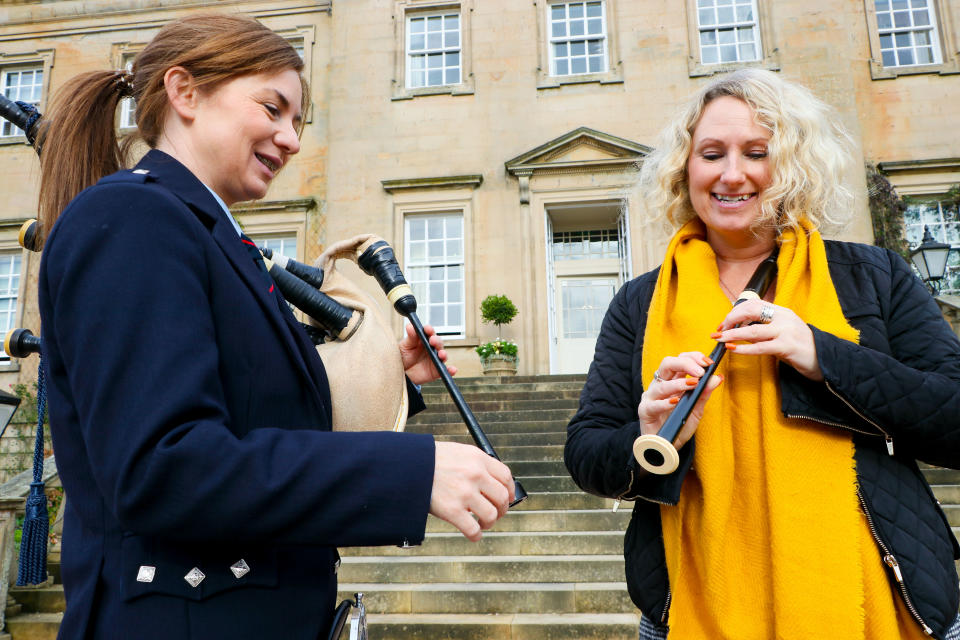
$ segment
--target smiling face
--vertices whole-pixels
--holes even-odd
[[[760,196],[772,180],[768,152],[770,132],[755,121],[753,109],[740,99],[724,95],[707,104],[693,132],[690,155],[687,164],[688,187],[691,203],[697,215],[707,227],[708,239],[712,244],[718,241],[737,246],[754,243],[758,239],[750,227],[760,215]]]
[[[190,167],[201,181],[216,192],[227,205],[262,198],[275,175],[300,148],[298,129],[300,125],[302,85],[298,73],[292,69],[279,72],[241,76],[200,94],[191,128],[191,154],[196,161]]]

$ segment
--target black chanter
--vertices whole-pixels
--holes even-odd
[[[362,270],[375,278],[396,310],[408,319],[430,356],[448,392],[477,446],[493,458],[500,460],[492,446],[449,373],[430,344],[417,315],[417,302],[396,260],[393,250],[385,240],[375,238],[358,248],[359,257],[357,261]],[[527,494],[519,482],[515,478],[515,499],[510,506],[514,506],[526,498]]]
[[[670,415],[657,433],[642,435],[635,439],[633,446],[634,457],[641,467],[651,473],[661,475],[672,473],[679,466],[679,455],[673,442],[682,429],[703,392],[710,378],[715,372],[727,350],[724,342],[719,342],[709,356],[712,361],[694,388],[684,392]],[[780,249],[776,248],[771,254],[760,263],[734,305],[753,299],[762,299],[777,273],[777,257]]]

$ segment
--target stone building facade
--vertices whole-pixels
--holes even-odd
[[[956,125],[960,95],[960,0],[131,0],[0,0],[0,90],[15,98],[37,101],[42,111],[52,93],[72,75],[85,70],[124,67],[165,21],[190,13],[209,10],[247,13],[285,36],[303,52],[312,95],[300,152],[278,178],[264,201],[234,207],[247,233],[300,260],[311,261],[330,243],[363,232],[377,233],[391,243],[418,295],[422,317],[441,329],[461,375],[480,374],[475,345],[497,337],[495,327],[480,323],[479,302],[489,294],[509,295],[521,312],[501,333],[519,344],[521,374],[585,372],[605,306],[621,282],[657,266],[665,246],[664,230],[644,220],[642,198],[632,189],[637,166],[678,104],[713,74],[747,65],[771,69],[806,85],[837,108],[865,163],[880,166],[902,193],[917,199],[908,216],[908,233],[918,242],[924,223],[960,245],[960,222],[947,192],[960,180],[960,134]],[[38,163],[20,135],[6,125],[0,136],[0,319],[6,327],[26,326],[39,333],[35,289],[39,256],[17,249],[17,228],[36,213]],[[866,242],[874,240],[862,173],[841,177],[861,196],[842,238]],[[0,363],[0,385],[29,380],[35,375],[35,361]],[[383,299],[371,279],[351,269],[363,287]],[[121,129],[132,122],[131,104],[117,115]],[[393,322],[399,337],[402,318]]]

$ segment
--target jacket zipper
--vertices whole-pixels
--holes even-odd
[[[920,615],[908,594],[900,567],[899,562],[879,536],[863,495],[858,486],[857,495],[866,518],[871,535],[883,552],[883,562],[892,569],[903,600],[910,613],[919,624],[927,635],[932,635],[933,632]]]
[[[884,437],[886,444],[888,455],[893,456],[894,452],[893,439],[887,432],[874,422],[865,416],[852,404],[836,391],[832,387],[826,379],[824,381],[826,388],[837,397],[862,419],[876,428]]]
[[[672,598],[672,590],[668,584],[668,590],[664,607],[663,613],[661,617],[661,625],[665,626],[668,618],[670,605]]]

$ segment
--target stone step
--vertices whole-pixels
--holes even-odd
[[[498,452],[501,447],[513,446],[548,445],[557,445],[561,447],[561,453],[566,440],[566,431],[561,431],[549,432],[518,433],[504,434],[487,434],[491,443]],[[461,434],[435,434],[438,440],[474,444],[473,438],[467,433]]]
[[[578,491],[580,490],[569,475],[556,475],[552,476],[531,476],[521,477],[520,479],[525,489],[530,493],[557,491]]]
[[[488,423],[501,422],[510,423],[534,419],[555,425],[561,423],[566,424],[575,413],[574,409],[565,409],[548,408],[550,409],[509,410],[473,411],[481,427]],[[456,411],[425,411],[415,416],[417,425],[457,422],[461,418]]]
[[[12,640],[55,640],[63,617],[63,613],[22,613],[7,619],[5,629],[11,636]]]
[[[506,462],[517,461],[550,461],[562,463],[563,457],[563,445],[518,445],[512,446],[496,447],[496,451],[500,458]]]
[[[486,556],[509,555],[623,555],[623,531],[594,531],[572,532],[560,531],[530,532],[486,531],[479,542],[472,542],[458,532],[438,533],[428,533],[422,545],[410,548],[401,548],[393,546],[340,548],[341,557],[354,556],[437,556],[446,555],[455,556],[478,555]]]
[[[508,391],[549,389],[582,387],[586,380],[586,374],[564,374],[566,375],[514,376],[506,376],[494,378],[488,377],[463,377],[455,378],[457,386],[463,391],[477,389],[489,390],[493,391],[500,390]],[[442,391],[446,388],[440,380],[423,385],[424,392]]]
[[[604,613],[634,613],[636,609],[629,597],[625,582],[596,582],[592,583],[479,583],[475,584],[443,583],[404,585],[369,583],[344,583],[339,585],[338,601],[351,597],[358,592],[363,593],[367,614],[460,614],[481,611],[490,614],[530,613],[535,614]]]
[[[523,400],[509,399],[504,399],[489,393],[483,400],[467,401],[469,407],[476,414],[503,411],[528,411],[557,410],[561,409],[569,411],[571,416],[578,407],[579,402],[577,398],[557,399],[527,399]],[[428,413],[458,413],[454,404],[450,401],[434,404],[428,404]],[[414,417],[419,419],[420,415]]]
[[[951,526],[954,527],[960,526],[960,505],[955,505],[943,504],[941,507],[946,515],[948,521]]]
[[[522,483],[529,497],[511,509],[515,511],[548,510],[587,509],[597,509],[612,508],[614,500],[591,495],[577,490],[569,492],[532,492]]]
[[[62,585],[58,584],[40,587],[11,587],[9,593],[22,607],[23,613],[51,613],[62,612],[65,607],[65,599]]]
[[[565,433],[567,421],[532,419],[522,419],[505,422],[499,421],[481,420],[477,419],[484,433],[490,436],[497,434],[540,433],[547,432]],[[436,435],[458,435],[469,434],[463,421],[459,416],[451,417],[445,422],[435,422],[420,424],[413,422],[407,423],[406,430],[415,433],[426,433]]]
[[[566,467],[561,460],[545,461],[506,460],[506,462],[516,477],[539,476],[552,476],[561,475],[567,473]]]
[[[402,557],[380,556],[344,556],[338,573],[339,579],[346,583],[427,583],[450,582],[466,583],[473,582],[493,583],[514,582],[611,582],[622,580],[624,576],[624,560],[622,555],[584,555],[566,556],[544,555],[486,556],[420,556]]]
[[[530,511],[518,511],[512,510],[495,524],[491,531],[518,532],[575,531],[625,531],[631,516],[629,505],[623,506],[615,513],[609,509],[573,510],[558,511],[552,510]],[[451,525],[430,515],[427,520],[426,529],[427,533],[456,531]]]
[[[960,485],[952,484],[948,485],[930,485],[935,495],[942,505],[953,504],[955,505],[960,504]]]
[[[581,393],[581,388],[552,388],[537,390],[515,390],[507,391],[499,390],[466,392],[461,388],[462,395],[467,403],[472,405],[473,402],[488,400],[495,398],[499,400],[573,400],[578,401]],[[438,389],[422,389],[422,395],[428,407],[443,403],[453,404],[448,392],[442,387]]]
[[[928,467],[921,470],[930,485],[939,484],[937,485],[956,484],[960,484],[960,470],[941,468],[934,468]]]
[[[637,613],[559,614],[497,614],[373,614],[367,617],[371,638],[415,638],[419,640],[637,640],[639,625],[639,617]]]

